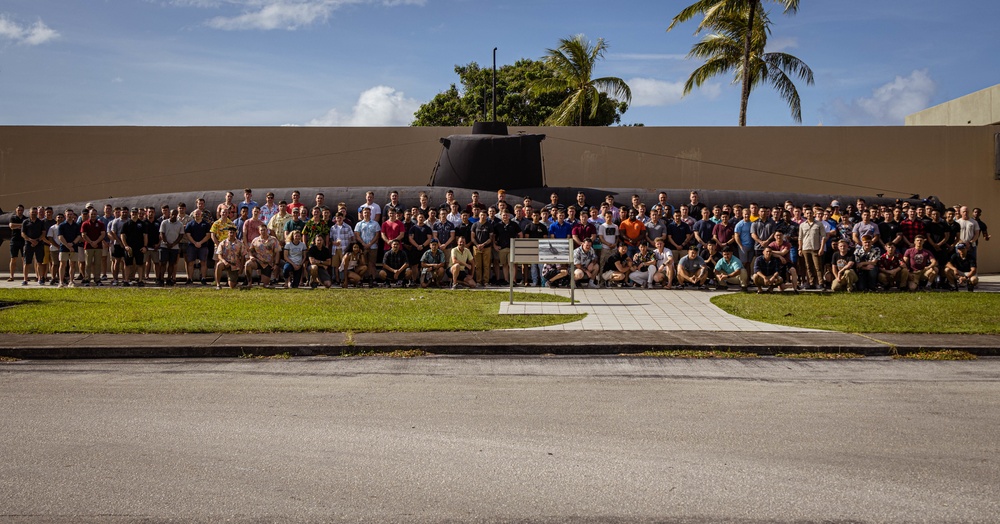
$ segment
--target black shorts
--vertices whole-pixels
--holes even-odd
[[[269,265],[264,265],[259,263],[257,264],[260,274],[266,276],[270,276],[273,272],[275,266]]]
[[[144,265],[144,254],[141,250],[141,248],[133,248],[132,252],[132,256],[128,256],[127,251],[125,257],[125,263],[130,266],[135,265]]]
[[[112,247],[112,258],[125,258],[126,253],[124,247],[121,245],[117,244]]]
[[[15,258],[23,255],[25,246],[25,241],[24,243],[23,238],[21,242],[11,242],[10,247],[10,254],[11,258]]]
[[[48,244],[40,243],[34,246],[26,242],[23,247],[24,259],[24,264],[31,264],[33,259],[37,263],[42,263],[44,259],[44,253],[48,248]]]
[[[179,249],[161,248],[159,250],[160,255],[159,260],[162,263],[168,263],[172,264],[177,262],[179,254]]]

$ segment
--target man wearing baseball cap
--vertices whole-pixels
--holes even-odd
[[[971,254],[968,245],[964,242],[960,242],[955,246],[956,250],[947,263],[945,269],[945,274],[952,291],[958,291],[958,286],[965,285],[968,291],[973,291],[979,280],[977,274],[977,265],[975,256]]]

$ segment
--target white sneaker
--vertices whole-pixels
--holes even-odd
[[[592,279],[588,284],[588,288],[593,289],[598,289],[599,287]]]

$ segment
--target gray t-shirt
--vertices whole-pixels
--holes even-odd
[[[656,224],[651,221],[646,222],[646,231],[648,240],[652,243],[658,238],[665,237],[667,230],[667,224],[662,220],[658,220]]]
[[[119,245],[119,242],[115,238],[120,238],[123,226],[125,221],[121,218],[114,218],[109,224],[107,228],[108,233],[112,233],[116,234],[113,236],[109,234],[108,236],[111,242],[111,246]]]
[[[161,242],[160,247],[162,248],[166,248],[168,243],[173,243],[177,241],[183,233],[184,228],[184,224],[179,220],[172,222],[169,220],[164,220],[160,225],[160,233],[167,242]],[[172,248],[177,249],[176,245]]]
[[[300,241],[297,245],[291,242],[285,243],[284,249],[286,253],[286,257],[285,259],[295,265],[300,265],[303,261],[304,254],[308,249],[305,243]]]
[[[705,267],[706,263],[702,257],[696,255],[693,259],[686,255],[680,259],[678,266],[684,268],[685,272],[691,274],[696,273],[703,267]]]

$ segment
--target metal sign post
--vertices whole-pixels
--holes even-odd
[[[508,263],[512,266],[516,264],[538,264],[547,263],[568,265],[568,277],[570,284],[570,292],[571,304],[575,304],[575,287],[573,253],[574,246],[572,238],[562,239],[550,239],[520,238],[511,240],[511,245]],[[513,297],[514,270],[512,268],[510,283],[509,281],[510,304],[514,304]]]

